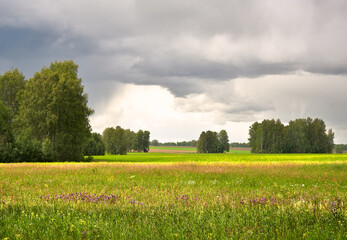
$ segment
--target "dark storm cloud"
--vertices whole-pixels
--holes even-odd
[[[272,116],[285,118],[319,112],[341,129],[347,119],[347,113],[337,111],[347,99],[342,95],[338,103],[332,101],[333,90],[326,91],[327,86],[323,84],[333,77],[346,78],[347,70],[347,49],[345,45],[347,41],[347,2],[343,0],[322,1],[314,0],[303,1],[299,0],[286,1],[270,0],[245,0],[241,1],[219,0],[212,1],[204,0],[182,1],[161,0],[97,1],[88,0],[62,1],[36,0],[32,1],[20,0],[7,1],[0,0],[0,74],[12,67],[17,67],[29,77],[54,60],[73,59],[80,66],[79,71],[90,97],[90,105],[102,107],[122,83],[132,83],[140,85],[159,85],[168,89],[179,99],[180,107],[183,111],[218,111],[221,121],[252,121],[261,117]],[[293,76],[302,72],[306,72],[323,76],[315,79],[317,88],[314,92],[310,88],[303,94],[300,90],[302,86],[309,86],[307,76],[300,74],[300,80],[296,79],[298,86],[289,90],[281,83],[290,81],[285,76]],[[258,82],[251,82],[258,87],[247,92],[246,87],[239,87],[243,79],[254,78]],[[271,82],[263,79],[267,76],[274,76]],[[285,109],[288,105],[292,106],[290,115]],[[347,89],[347,83],[342,82],[340,88]],[[204,97],[205,101],[200,102],[199,94]],[[196,107],[195,101],[203,106]]]

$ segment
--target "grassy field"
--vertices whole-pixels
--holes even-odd
[[[151,146],[150,149],[155,149],[170,150],[188,151],[192,151],[196,152],[196,148],[194,147],[183,147],[167,146]]]
[[[36,163],[0,164],[0,239],[346,239],[346,215],[347,155],[260,155],[244,154],[240,155],[222,154],[130,154],[126,156],[95,156],[97,162],[87,163]]]
[[[196,147],[189,147],[165,146],[150,146],[150,150],[163,150],[176,151],[180,152],[180,153],[185,151],[190,152],[195,152],[197,151]],[[250,150],[246,148],[231,148],[229,152],[227,153],[234,154],[246,154],[250,153]]]

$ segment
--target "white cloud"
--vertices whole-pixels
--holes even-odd
[[[101,133],[107,127],[114,127],[118,125],[124,128],[129,128],[135,131],[142,129],[151,131],[151,139],[157,139],[161,141],[180,141],[197,139],[202,131],[210,130],[219,131],[225,128],[229,133],[230,139],[247,141],[249,123],[240,123],[224,122],[221,124],[217,124],[216,113],[212,111],[196,112],[186,112],[176,105],[176,99],[168,90],[159,86],[142,86],[126,84],[113,93],[114,95],[108,103],[96,110],[96,114],[91,117],[91,123],[93,130]]]

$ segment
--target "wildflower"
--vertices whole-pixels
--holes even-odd
[[[305,239],[306,235],[306,233],[303,234],[303,239]]]
[[[128,178],[134,178],[136,176],[133,175]]]

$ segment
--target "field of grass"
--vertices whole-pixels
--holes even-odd
[[[95,156],[97,162],[87,163],[36,163],[0,164],[0,239],[304,239],[346,239],[347,155],[272,155],[192,154],[131,154],[124,156]]]
[[[173,147],[169,146],[151,146],[150,149],[155,149],[170,150],[188,151],[192,151],[196,152],[196,148],[194,147],[181,147],[171,146]]]
[[[168,146],[150,146],[150,149],[161,150],[178,151],[184,151],[195,152],[197,151],[196,147],[186,147]],[[250,150],[230,149],[229,153],[234,154],[245,154],[250,153]]]

